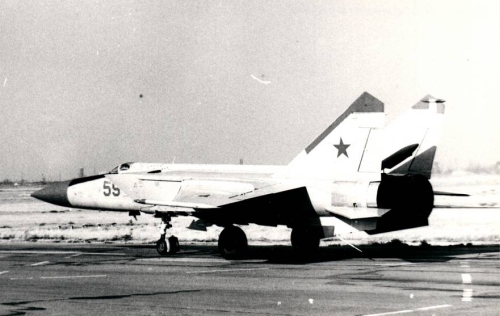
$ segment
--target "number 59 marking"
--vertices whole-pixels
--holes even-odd
[[[110,196],[111,194],[114,196],[119,196],[121,192],[120,193],[120,189],[110,182],[108,181],[104,181],[103,186],[103,192],[104,196]]]

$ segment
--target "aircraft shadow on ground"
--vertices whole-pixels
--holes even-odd
[[[500,245],[475,246],[471,245],[439,246],[423,245],[425,246],[411,246],[401,243],[390,243],[386,244],[377,244],[358,246],[362,253],[348,246],[343,246],[337,245],[324,247],[320,247],[319,251],[315,254],[303,255],[296,254],[293,250],[291,246],[275,246],[269,245],[249,246],[247,253],[233,262],[249,260],[265,260],[265,263],[272,264],[302,264],[341,261],[363,258],[368,260],[385,259],[399,259],[409,262],[445,262],[454,259],[458,256],[485,253],[500,252]],[[210,245],[183,245],[179,253],[171,256],[174,258],[195,258],[200,256],[214,258],[221,258],[216,246]],[[142,256],[151,258],[159,256],[152,246],[146,245],[142,247],[151,248],[151,252],[144,252]]]

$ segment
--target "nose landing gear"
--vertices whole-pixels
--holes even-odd
[[[156,246],[157,252],[162,255],[174,254],[180,250],[179,242],[177,237],[173,236],[166,238],[166,233],[168,229],[172,227],[171,222],[171,217],[168,215],[161,215],[162,223],[161,227],[162,233],[160,239],[157,241]]]

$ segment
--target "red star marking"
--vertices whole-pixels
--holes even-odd
[[[333,145],[338,149],[338,153],[337,157],[338,157],[342,154],[343,154],[347,157],[348,157],[347,148],[351,145],[349,144],[344,144],[342,138],[340,138],[340,143],[337,145]]]

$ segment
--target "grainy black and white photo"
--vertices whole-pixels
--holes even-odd
[[[499,315],[500,305],[500,0],[440,0],[308,0],[292,1],[70,0],[0,1],[0,315],[350,315],[367,316],[404,315]]]

